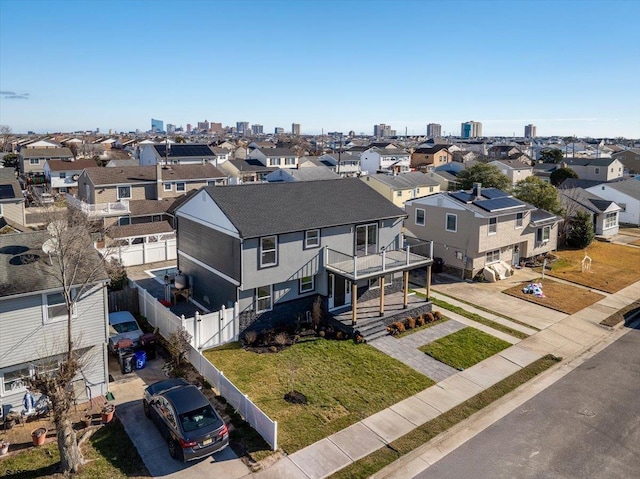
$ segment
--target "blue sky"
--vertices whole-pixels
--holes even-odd
[[[440,123],[446,133],[460,134],[460,121],[482,121],[484,135],[522,135],[524,124],[535,123],[540,136],[557,135],[640,137],[640,1],[525,2],[521,1],[283,1],[56,1],[0,0],[0,124],[9,125],[14,132],[47,132],[92,129],[123,131],[150,129],[151,116],[179,126],[206,120],[235,126],[236,120],[262,124],[267,132],[280,125],[289,131],[292,122],[301,123],[303,133],[352,130],[371,134],[375,123],[387,123],[400,133],[424,134],[428,122]]]

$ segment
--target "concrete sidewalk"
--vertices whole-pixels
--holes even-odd
[[[640,281],[613,294],[573,315],[569,316],[505,295],[487,295],[485,289],[483,302],[490,302],[487,308],[515,318],[542,330],[466,370],[454,374],[423,391],[282,459],[269,468],[252,475],[260,479],[317,479],[326,477],[399,438],[419,426],[456,406],[547,354],[561,356],[566,360],[574,358],[597,345],[615,340],[620,334],[620,330],[606,328],[597,324],[604,318],[637,300],[640,295]],[[404,461],[395,472],[391,466],[383,474],[389,477],[407,477],[407,472],[416,473],[449,451],[437,449],[424,452],[433,455],[427,460],[418,456],[413,463]],[[465,298],[473,303],[478,296],[477,291],[469,295],[465,287]],[[517,301],[519,307],[511,309],[513,301]],[[478,314],[487,317],[487,312],[477,310]],[[531,314],[542,317],[532,319]],[[442,299],[453,304],[449,298]],[[481,328],[473,322],[472,326]]]

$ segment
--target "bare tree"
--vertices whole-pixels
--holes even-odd
[[[87,359],[83,354],[79,331],[73,331],[73,318],[77,310],[76,305],[96,287],[104,287],[108,278],[104,265],[104,261],[95,250],[92,238],[94,227],[80,211],[73,208],[62,210],[53,206],[47,206],[44,213],[47,219],[47,230],[51,238],[44,243],[43,250],[49,255],[48,274],[62,290],[66,312],[66,337],[64,343],[63,359],[55,370],[37,370],[30,382],[32,388],[47,396],[50,402],[57,433],[57,442],[61,460],[62,473],[76,473],[84,461],[70,417],[71,409],[75,401],[73,383],[86,365]]]
[[[12,128],[8,125],[0,125],[0,152],[6,151],[7,146],[9,142],[12,137]]]

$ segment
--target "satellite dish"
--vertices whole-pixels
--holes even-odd
[[[55,254],[57,250],[58,244],[58,242],[56,238],[50,238],[43,243],[42,248],[43,252],[47,254]]]
[[[72,176],[72,180],[74,181],[78,181],[79,177],[79,176],[80,175],[76,174]]]

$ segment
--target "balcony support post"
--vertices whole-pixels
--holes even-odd
[[[408,300],[409,278],[409,272],[410,271],[406,270],[403,273],[403,308],[406,309],[408,308]]]
[[[430,298],[431,278],[431,272],[432,266],[433,265],[429,264],[426,269],[426,285],[425,289],[426,295],[426,301],[429,302]]]
[[[353,282],[352,283],[352,289],[351,287],[352,295],[352,326],[356,326],[357,322],[357,299],[358,289],[357,282],[355,281]]]
[[[381,276],[379,281],[380,283],[380,298],[379,315],[380,317],[384,316],[384,310],[385,282],[385,275]]]

